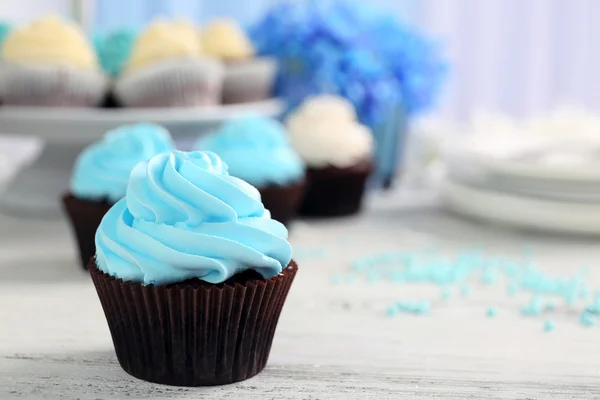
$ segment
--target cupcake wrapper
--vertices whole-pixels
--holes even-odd
[[[307,187],[305,196],[299,211],[299,215],[310,216],[343,216],[357,213],[361,209],[367,179],[372,171],[373,165],[369,160],[347,168],[340,168],[331,166],[319,169],[311,168],[307,169]]]
[[[105,313],[119,362],[123,369],[132,376],[151,382],[179,386],[207,386],[227,384],[247,379],[259,373],[266,366],[279,316],[297,270],[297,265],[293,261],[277,276],[270,279],[248,280],[243,283],[227,283],[215,285],[196,280],[162,286],[136,284],[116,279],[100,271],[93,260],[88,267]]]
[[[275,59],[267,57],[258,58],[236,62],[227,62],[225,65],[225,74],[223,88],[223,104],[244,103],[263,100],[270,98],[272,91],[277,70],[277,64]]]
[[[0,97],[4,104],[10,105],[29,106],[83,107],[92,107],[98,105],[102,100],[106,89],[108,85],[107,80],[100,72],[84,70],[62,65],[34,66],[19,64],[3,64],[0,68]]]
[[[304,179],[302,181],[285,186],[270,186],[259,188],[262,201],[265,206],[271,213],[271,217],[289,227],[290,222],[296,215],[305,192],[306,185]]]
[[[223,66],[218,60],[204,57],[163,61],[122,76],[117,82],[115,88],[115,95],[122,104],[129,107],[187,107],[213,105],[220,103],[223,80]]]
[[[64,208],[69,218],[76,241],[78,245],[81,264],[84,269],[87,268],[89,261],[95,254],[95,233],[104,215],[107,213],[111,206],[108,202],[97,202],[79,199],[70,194],[66,194],[62,199]]]

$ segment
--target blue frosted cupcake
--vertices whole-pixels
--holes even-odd
[[[76,160],[70,185],[69,192],[62,197],[65,210],[70,220],[79,247],[82,266],[86,267],[90,259],[95,253],[94,236],[101,219],[111,206],[125,196],[130,173],[136,164],[164,152],[170,152],[175,148],[170,135],[167,130],[160,126],[152,124],[138,124],[119,127],[112,131],[107,132],[102,139],[83,150]]]
[[[146,381],[179,386],[195,386],[229,384],[258,374],[266,364],[278,319],[297,268],[291,259],[292,251],[285,226],[270,218],[255,187],[227,173],[227,166],[216,154],[209,152],[175,152],[158,155],[137,165],[131,174],[126,196],[115,204],[103,218],[96,235],[96,258],[90,262],[89,269],[106,316],[119,362],[126,372]]]
[[[283,125],[272,119],[260,117],[249,116],[232,120],[224,124],[220,129],[209,136],[198,141],[196,145],[197,149],[215,152],[228,164],[230,174],[244,180],[259,189],[265,206],[271,211],[273,218],[287,225],[295,214],[302,199],[304,189],[305,165],[301,158],[291,146],[287,133]]]

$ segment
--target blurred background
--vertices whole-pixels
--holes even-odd
[[[600,4],[593,0],[533,0],[529,1],[511,0],[378,0],[370,2],[391,9],[399,18],[442,42],[452,63],[451,76],[437,107],[431,111],[445,118],[467,118],[473,108],[498,110],[518,116],[524,116],[553,108],[566,102],[579,102],[593,108],[600,106],[600,84],[593,77],[600,66],[600,56],[591,49],[593,38],[598,35],[600,28],[594,21],[600,10]],[[17,22],[25,22],[52,12],[80,16],[87,30],[105,31],[126,26],[140,27],[157,16],[190,18],[198,22],[206,22],[215,17],[231,16],[246,24],[254,23],[276,0],[248,0],[243,7],[238,7],[235,0],[210,1],[182,0],[135,0],[127,2],[116,0],[92,0],[75,2],[67,0],[31,0],[27,2],[5,2],[0,10],[0,19]]]
[[[600,202],[600,194],[589,190],[600,178],[594,175],[597,132],[600,128],[600,120],[594,112],[600,105],[600,87],[594,73],[600,69],[600,58],[593,42],[600,29],[593,16],[600,14],[600,3],[594,0],[487,0],[377,0],[359,6],[349,2],[247,0],[241,8],[237,1],[148,0],[122,1],[33,0],[26,2],[9,2],[0,9],[0,20],[18,26],[54,12],[81,24],[96,49],[101,63],[123,50],[139,34],[155,19],[187,19],[202,28],[218,17],[228,17],[238,22],[253,42],[258,55],[276,58],[279,70],[270,102],[244,105],[243,109],[278,116],[292,110],[308,95],[325,92],[343,96],[355,105],[360,121],[372,130],[375,141],[375,168],[369,186],[389,188],[401,181],[403,186],[426,187],[446,194],[447,205],[458,211],[486,218],[505,220],[507,216],[493,217],[488,210],[474,210],[472,205],[486,200],[517,201],[513,208],[524,210],[519,202],[537,198],[552,201],[570,199],[572,206]],[[0,203],[21,206],[24,200],[39,208],[47,205],[40,192],[55,200],[70,176],[72,162],[81,149],[118,122],[136,121],[154,115],[175,123],[168,127],[183,147],[241,109],[223,107],[208,112],[184,116],[165,109],[155,114],[140,114],[130,106],[114,112],[99,107],[91,114],[60,111],[30,111],[8,107],[0,108],[0,132],[22,134],[15,143],[3,135],[1,148],[5,165],[19,167],[23,162],[10,161],[19,154],[39,154],[32,168],[35,173],[18,180],[2,197]],[[25,134],[42,139],[45,147],[23,146]],[[331,13],[318,10],[325,3],[337,4]],[[118,83],[119,72],[108,71],[103,63],[106,73]],[[102,53],[112,45],[117,53]],[[563,211],[552,210],[552,218]],[[565,224],[554,221],[550,226]]]

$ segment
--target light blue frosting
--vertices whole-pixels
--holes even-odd
[[[180,282],[194,277],[212,283],[221,283],[242,270],[253,269],[266,278],[276,276],[291,261],[292,249],[287,240],[288,232],[282,224],[272,219],[262,203],[258,190],[244,181],[228,174],[226,165],[216,154],[209,152],[176,152],[157,155],[148,161],[139,163],[132,171],[126,197],[115,204],[104,217],[96,234],[96,264],[103,272],[124,280],[159,285]]]
[[[106,133],[102,139],[83,150],[76,160],[70,185],[71,193],[79,198],[91,200],[108,200],[112,204],[125,196],[130,173],[136,164],[164,152],[171,152],[175,147],[168,130],[158,125],[146,123],[132,125],[126,125]]]
[[[292,148],[285,128],[278,122],[272,119],[251,116],[231,120],[227,122],[217,131],[205,138],[200,139],[196,145],[196,149],[212,151],[218,154],[228,165],[230,174],[242,179],[255,186],[262,187],[273,185],[282,186],[299,181],[304,177],[305,166],[301,158]]]

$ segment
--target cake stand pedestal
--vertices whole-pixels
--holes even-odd
[[[271,117],[277,117],[283,112],[284,104],[275,98],[267,101],[237,105],[182,109],[76,109],[56,108],[0,107],[0,132],[5,134],[22,135],[24,140],[34,136],[44,142],[39,157],[19,171],[0,194],[0,211],[14,215],[41,218],[56,217],[61,215],[61,196],[67,191],[74,161],[83,148],[97,140],[108,130],[124,124],[139,122],[153,122],[165,126],[171,133],[179,149],[188,149],[199,136],[213,129],[224,121],[249,113]]]

